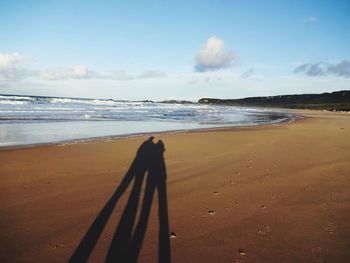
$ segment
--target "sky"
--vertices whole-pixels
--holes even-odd
[[[90,1],[86,0],[34,1],[0,0],[0,94],[13,94],[137,100],[161,100],[172,99],[197,100],[204,97],[227,98],[325,92],[350,89],[350,1],[323,0],[311,1],[254,0],[238,1],[169,1]]]

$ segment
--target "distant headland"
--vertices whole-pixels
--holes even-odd
[[[284,108],[301,109],[313,109],[333,111],[350,111],[350,90],[343,90],[329,93],[315,94],[286,95],[273,96],[255,97],[250,97],[239,99],[225,99],[207,98],[203,98],[198,101],[199,104],[231,105],[234,106],[249,106],[272,107]]]

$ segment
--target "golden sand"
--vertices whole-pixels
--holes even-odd
[[[162,241],[161,252],[164,262],[234,262],[349,262],[350,252],[350,114],[301,111],[306,118],[292,123],[259,127],[167,134],[157,134],[154,143],[161,139],[165,145],[164,166],[154,166],[152,153],[142,162],[149,163],[154,175],[160,170],[167,175],[166,192],[154,187],[148,208],[143,203],[144,194],[150,192],[144,185],[152,185],[145,179],[140,181],[143,187],[138,191],[132,181],[127,184],[128,188],[108,203],[132,164],[137,150],[147,137],[141,137],[73,144],[63,144],[0,151],[0,262],[68,262],[76,250],[91,262],[105,262],[106,257],[118,249],[118,238],[123,241],[123,246],[139,253],[138,262],[157,262],[159,251],[159,222],[165,230],[169,223],[169,240]],[[116,229],[119,223],[125,232],[130,227],[129,235],[122,237]],[[78,248],[85,234],[90,245]],[[164,252],[168,242],[171,251]],[[128,202],[130,194],[137,198]],[[157,215],[167,211],[168,217]],[[124,214],[124,223],[119,222]],[[87,231],[92,226],[92,234]]]

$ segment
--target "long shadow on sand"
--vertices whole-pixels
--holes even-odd
[[[106,263],[119,262],[136,262],[139,255],[146,231],[155,192],[157,190],[158,198],[159,232],[158,245],[158,262],[167,263],[171,261],[170,256],[169,226],[168,217],[166,178],[166,170],[163,153],[165,150],[163,142],[154,143],[151,136],[149,139],[142,143],[137,152],[136,156],[124,178],[114,193],[99,213],[84,236],[79,245],[71,257],[68,263],[78,263],[87,262],[120,197],[122,196],[133,180],[134,181],[132,189],[126,205],[112,239],[105,261]],[[146,184],[139,218],[136,222],[136,217],[141,193],[142,185],[145,180]]]

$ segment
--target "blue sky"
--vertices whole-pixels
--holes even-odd
[[[1,0],[0,8],[0,93],[127,99],[185,99],[196,100],[202,97],[234,98],[252,96],[332,91],[350,88],[350,1],[279,1],[275,0],[245,1],[7,1]]]

